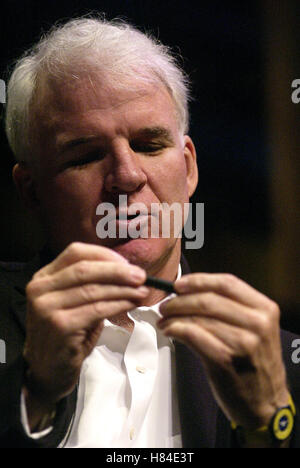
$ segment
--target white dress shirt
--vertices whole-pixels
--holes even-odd
[[[169,297],[151,307],[140,307],[129,312],[128,315],[135,324],[132,333],[106,320],[102,333],[93,351],[83,362],[79,383],[76,411],[68,433],[60,447],[73,448],[146,448],[170,448],[181,447],[181,441],[175,378],[174,346],[171,339],[164,336],[156,326],[159,316],[159,305]],[[25,430],[29,433],[26,415],[23,404],[22,415]],[[36,438],[40,437],[52,429],[30,435]],[[180,266],[177,278],[181,276]]]

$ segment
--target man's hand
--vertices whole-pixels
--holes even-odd
[[[200,355],[205,366],[216,399],[228,418],[237,424],[249,429],[255,429],[268,424],[276,409],[287,404],[289,395],[286,383],[286,376],[281,354],[279,319],[279,308],[274,302],[234,276],[226,274],[188,274],[174,284],[178,296],[163,304],[160,309],[163,316],[159,323],[165,334],[186,344]]]
[[[44,408],[44,412],[65,396],[71,393],[77,383],[83,361],[91,352],[96,344],[103,327],[103,320],[124,313],[138,306],[148,293],[146,287],[139,287],[144,283],[146,276],[145,271],[133,265],[113,251],[99,246],[77,243],[72,244],[51,263],[43,268],[34,275],[27,287],[27,333],[24,351],[24,357],[29,366],[27,387],[28,401],[34,399],[41,403],[32,406]],[[31,427],[36,425],[40,416],[33,412],[31,419]]]

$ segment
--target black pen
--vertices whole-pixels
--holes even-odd
[[[147,276],[146,280],[144,284],[147,286],[162,290],[171,293],[175,293],[175,291],[173,283],[169,281],[165,280],[164,280],[150,276]]]

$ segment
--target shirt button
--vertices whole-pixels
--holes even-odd
[[[139,373],[144,374],[146,372],[146,368],[142,366],[136,366],[136,371]]]

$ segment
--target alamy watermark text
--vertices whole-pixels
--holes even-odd
[[[5,102],[6,104],[6,86],[4,80],[0,79],[0,103],[4,104]]]
[[[197,204],[173,202],[171,205],[165,202],[161,203],[151,203],[149,207],[143,203],[133,203],[128,206],[127,195],[120,195],[119,200],[118,207],[111,203],[102,203],[97,206],[96,213],[100,218],[96,226],[96,233],[98,238],[103,239],[124,239],[128,238],[132,239],[165,238],[181,238],[183,233],[186,239],[185,243],[185,249],[200,249],[204,243],[204,203],[195,203]]]
[[[4,340],[2,339],[0,339],[0,364],[5,364],[6,362],[6,345]]]

